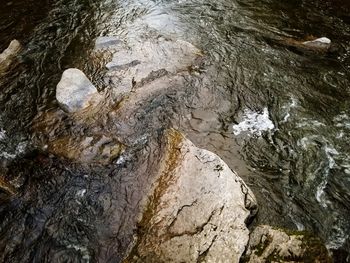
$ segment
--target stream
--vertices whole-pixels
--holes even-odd
[[[187,0],[166,1],[162,0],[70,0],[6,1],[0,11],[0,51],[4,50],[12,39],[18,39],[23,46],[18,65],[0,79],[0,175],[13,184],[15,196],[0,190],[0,262],[119,262],[132,239],[138,196],[144,196],[142,175],[147,174],[158,157],[150,157],[149,152],[157,152],[157,137],[160,130],[172,127],[181,130],[196,146],[215,152],[245,181],[255,194],[259,205],[259,211],[249,228],[265,224],[297,230],[308,230],[323,239],[335,262],[350,262],[350,4],[345,0],[303,0],[287,1],[265,0],[225,0],[209,1]],[[125,124],[121,120],[111,123],[108,111],[91,130],[82,125],[71,131],[72,123],[60,114],[61,125],[46,121],[48,115],[59,108],[55,96],[55,90],[64,69],[72,67],[81,69],[101,91],[108,91],[108,86],[103,82],[104,64],[94,57],[95,40],[100,36],[112,35],[123,41],[145,41],[156,33],[169,38],[187,41],[202,51],[203,59],[198,75],[185,82],[186,91],[158,97]],[[47,141],[60,136],[74,136],[79,139],[96,130],[101,134],[108,130],[131,149],[125,152],[126,163],[120,158],[107,165],[99,163],[81,164],[45,150]],[[332,48],[325,53],[299,48],[294,42],[327,36],[332,42]],[[129,198],[126,190],[129,186],[135,188],[135,193]]]

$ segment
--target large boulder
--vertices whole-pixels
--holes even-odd
[[[247,244],[249,237],[249,232],[246,225],[247,221],[257,208],[255,199],[251,191],[238,175],[234,172],[215,154],[206,150],[197,148],[177,131],[171,130],[167,134],[168,140],[167,151],[160,164],[161,168],[153,187],[153,192],[149,197],[139,224],[138,236],[126,262],[238,262]]]
[[[97,103],[100,99],[100,96],[96,88],[81,70],[75,68],[71,68],[64,71],[60,81],[56,88],[56,98],[58,102],[62,109],[68,112],[76,112],[84,109],[88,107],[89,105]]]
[[[21,44],[16,40],[12,40],[7,49],[4,50],[0,55],[0,73],[3,72],[5,72],[10,66],[15,58],[21,50]]]
[[[248,247],[245,258],[243,262],[255,263],[280,262],[320,262],[328,263],[332,262],[327,250],[323,243],[319,239],[304,231],[291,231],[273,228],[273,227],[265,225],[258,226],[251,234]]]

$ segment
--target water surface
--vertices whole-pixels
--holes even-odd
[[[24,46],[19,65],[0,80],[0,155],[3,174],[17,183],[20,194],[10,199],[5,193],[0,208],[2,221],[0,228],[2,260],[9,262],[45,261],[86,262],[91,261],[118,262],[131,239],[132,230],[120,222],[120,218],[130,216],[125,222],[133,222],[133,206],[124,200],[124,190],[131,172],[142,175],[142,171],[115,163],[105,167],[97,165],[79,165],[47,153],[35,143],[43,135],[32,129],[33,122],[49,111],[58,107],[54,97],[55,87],[64,69],[70,67],[82,68],[97,84],[102,65],[90,58],[96,37],[100,35],[115,35],[122,40],[148,38],[144,28],[149,27],[149,36],[155,30],[166,36],[187,41],[201,49],[205,55],[202,74],[187,83],[188,89],[208,91],[191,97],[191,120],[181,114],[177,122],[168,117],[153,126],[141,119],[133,135],[141,150],[147,143],[147,136],[174,123],[197,145],[217,153],[249,184],[258,199],[260,210],[252,226],[263,223],[295,229],[312,231],[323,239],[332,251],[336,262],[349,262],[350,234],[350,110],[349,106],[350,90],[350,8],[346,1],[282,1],[269,0],[231,1],[223,0],[206,2],[194,0],[164,1],[83,1],[61,0],[54,3],[47,1],[11,1],[0,12],[1,49],[5,48],[11,39],[18,38]],[[330,52],[321,53],[304,50],[291,44],[291,40],[303,40],[324,36],[330,38],[334,45]],[[172,99],[160,98],[157,105],[167,105]],[[179,109],[186,104],[185,98],[178,97]],[[151,160],[135,160],[135,165]]]

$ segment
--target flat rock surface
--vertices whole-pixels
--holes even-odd
[[[168,143],[167,151],[160,164],[161,168],[153,187],[153,192],[147,201],[147,205],[140,222],[139,236],[127,262],[239,262],[240,257],[245,249],[249,237],[249,233],[245,222],[256,208],[256,202],[252,193],[239,176],[235,173],[214,153],[196,147],[178,132],[170,130],[167,136]]]

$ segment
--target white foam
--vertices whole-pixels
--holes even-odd
[[[283,123],[287,122],[290,116],[290,113],[291,109],[296,107],[297,106],[297,102],[298,102],[295,98],[291,98],[291,103],[290,103],[285,106],[283,106],[283,109],[286,109],[286,113],[287,112],[284,118],[281,122],[282,123]]]
[[[260,113],[254,112],[248,109],[245,110],[243,116],[243,121],[236,125],[233,125],[233,131],[234,135],[238,135],[242,132],[248,132],[249,134],[253,134],[258,136],[262,136],[261,135],[263,131],[273,130],[275,126],[274,125],[273,123],[269,118],[268,108],[264,108],[262,113]]]
[[[344,232],[340,226],[334,224],[333,229],[334,232],[332,233],[326,246],[329,249],[337,249],[343,246],[346,240],[348,239],[349,235]]]
[[[88,248],[84,246],[72,244],[70,244],[66,246],[69,249],[73,249],[78,252],[80,252],[83,257],[82,257],[84,260],[84,262],[90,262],[90,257],[91,259],[90,254]]]
[[[330,170],[336,165],[336,163],[333,157],[334,155],[338,155],[339,154],[337,150],[336,149],[332,147],[327,146],[325,147],[325,151],[328,161],[328,166],[323,177],[321,182],[317,187],[316,193],[315,195],[316,199],[323,207],[327,207],[327,201],[324,194],[325,194],[324,190],[325,190],[327,183]]]
[[[127,161],[125,157],[122,155],[117,159],[116,165],[117,164],[118,165],[122,165],[123,164]]]
[[[296,127],[298,128],[314,126],[317,127],[326,126],[325,124],[316,120],[312,120],[304,118],[303,117],[302,122],[298,123]]]
[[[26,150],[28,144],[26,143],[28,142],[23,141],[18,144],[14,153],[10,153],[5,151],[0,152],[0,157],[2,157],[9,160],[15,159],[18,155],[23,154]]]
[[[87,190],[85,189],[80,189],[82,190],[78,190],[76,194],[77,197],[84,197],[85,193],[86,195]]]
[[[6,137],[6,131],[1,128],[0,129],[0,141],[4,140]]]

